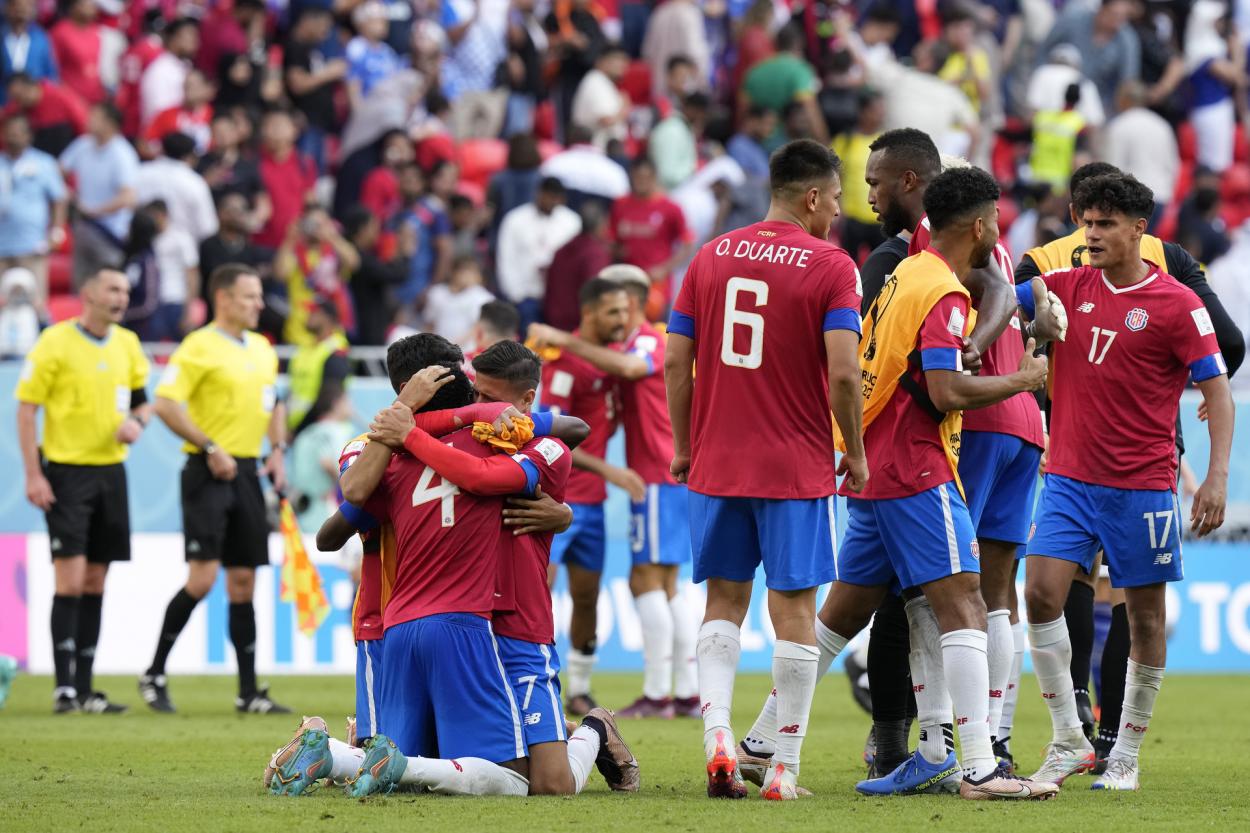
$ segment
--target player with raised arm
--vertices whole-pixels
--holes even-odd
[[[1045,762],[1033,778],[1057,783],[1095,764],[1077,712],[1070,669],[1071,643],[1062,609],[1078,568],[1089,569],[1100,546],[1105,554],[1113,586],[1124,588],[1131,640],[1121,725],[1104,774],[1093,784],[1093,789],[1132,790],[1138,787],[1138,754],[1163,677],[1166,648],[1165,583],[1182,579],[1175,426],[1181,392],[1191,377],[1205,398],[1210,436],[1210,460],[1206,479],[1194,497],[1190,528],[1201,537],[1223,524],[1234,412],[1228,382],[1211,315],[1194,293],[1166,273],[1160,264],[1143,259],[1142,238],[1154,204],[1151,191],[1129,175],[1108,174],[1087,179],[1078,188],[1073,201],[1083,222],[1090,265],[1050,271],[1042,279],[1075,315],[1068,341],[1054,347],[1051,388],[1051,441],[1044,493],[1037,508],[1035,532],[1031,539],[1025,593],[1033,661],[1042,694],[1051,714],[1054,733]],[[1026,309],[1029,297],[1017,290]]]
[[[824,240],[838,212],[840,161],[830,149],[806,139],[784,145],[770,159],[771,206],[764,221],[716,238],[701,249],[690,265],[670,320],[665,375],[674,441],[673,475],[688,485],[695,582],[707,582],[707,608],[696,646],[709,797],[742,798],[748,793],[739,771],[730,714],[741,635],[757,568],[762,562],[768,587],[769,612],[776,634],[772,666],[783,730],[761,796],[776,800],[797,798],[800,747],[806,733],[819,656],[815,623],[815,589],[834,578],[834,496],[837,472],[846,472],[846,487],[854,493],[864,489],[869,474],[861,440],[861,402],[856,348],[860,331],[858,272],[846,252]],[[849,447],[836,471],[829,418],[830,410]],[[740,418],[749,420],[751,430],[742,433]]]

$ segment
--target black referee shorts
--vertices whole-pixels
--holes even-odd
[[[203,454],[189,455],[181,475],[181,494],[185,556],[188,561],[205,560],[220,560],[225,567],[253,567],[269,564],[268,545],[269,526],[255,458],[236,458],[237,474],[231,482],[213,478]]]
[[[56,500],[46,514],[52,558],[86,555],[90,563],[102,564],[130,560],[130,531],[126,471],[123,463],[102,466],[64,464],[46,461],[43,468]]]

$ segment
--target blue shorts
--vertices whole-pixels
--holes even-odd
[[[526,744],[531,747],[542,743],[567,741],[561,702],[561,689],[559,677],[560,665],[554,645],[540,644],[499,636],[497,640],[500,658],[521,714]]]
[[[908,497],[873,500],[848,498],[848,524],[836,564],[838,581],[863,586],[892,585],[896,580],[898,589],[917,587],[962,572],[980,573],[979,550],[967,506],[954,483],[948,482]]]
[[[383,661],[383,639],[356,642],[356,681],[355,685],[357,733],[358,739],[365,739],[381,732],[381,711],[378,706],[377,696],[381,689]]]
[[[631,503],[631,530],[630,541],[633,564],[679,565],[691,559],[687,486],[683,485],[648,484],[644,503]]]
[[[1091,484],[1048,473],[1036,511],[1034,532],[1028,544],[1029,556],[1046,556],[1073,562],[1089,573],[1099,548],[1103,550],[1112,585],[1120,588],[1144,586],[1182,580],[1183,574],[1180,527],[1183,522],[1175,492],[1171,490],[1129,490]]]
[[[959,474],[967,499],[967,506],[978,538],[1023,545],[1027,540],[1038,478],[1041,449],[1015,436],[991,432],[963,431],[959,463]]]
[[[382,679],[379,701],[385,720],[385,731],[405,755],[442,758],[479,757],[498,764],[527,756],[518,708],[505,676],[488,620],[471,614],[445,613],[421,618],[387,628],[384,644],[384,666],[390,670]]]
[[[690,537],[694,559],[694,582],[699,583],[711,577],[740,582],[753,580],[758,565],[763,564],[768,589],[789,591],[812,588],[834,580],[836,554],[835,501],[834,496],[796,500],[708,496],[689,490]]]
[[[572,564],[592,572],[602,572],[605,564],[606,542],[605,508],[603,504],[568,503],[574,515],[569,529],[553,538],[550,557],[552,563]]]

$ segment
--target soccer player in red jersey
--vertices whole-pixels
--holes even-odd
[[[1093,766],[1093,750],[1084,735],[1076,708],[1070,669],[1071,645],[1062,609],[1078,567],[1088,569],[1101,546],[1114,585],[1125,590],[1131,641],[1121,725],[1104,774],[1092,785],[1094,789],[1133,790],[1138,788],[1138,753],[1165,670],[1165,583],[1182,579],[1175,426],[1181,392],[1191,378],[1204,396],[1209,417],[1210,455],[1206,479],[1194,497],[1190,529],[1202,537],[1223,524],[1234,412],[1224,363],[1209,314],[1196,294],[1141,256],[1141,240],[1154,204],[1150,190],[1130,176],[1110,174],[1090,178],[1079,186],[1073,200],[1084,224],[1090,266],[1051,271],[1042,276],[1050,290],[1061,298],[1073,318],[1068,340],[1054,347],[1051,386],[1051,443],[1044,490],[1036,511],[1025,591],[1032,655],[1040,688],[1052,717],[1054,735],[1043,766],[1034,777],[1057,782]],[[1026,312],[1031,298],[1017,290]]]
[[[652,282],[648,306],[652,315],[659,316],[670,299],[670,284],[673,271],[689,257],[693,236],[681,208],[661,192],[654,163],[645,156],[633,162],[630,169],[631,193],[616,200],[612,206],[609,219],[611,235],[617,246],[618,257],[625,262],[638,266],[648,273]]]
[[[834,495],[838,470],[847,473],[846,487],[858,493],[869,480],[861,436],[860,369],[855,355],[860,331],[860,278],[848,254],[825,240],[838,209],[840,162],[832,150],[803,139],[779,148],[770,161],[772,201],[765,220],[706,243],[692,261],[670,320],[665,375],[675,448],[671,471],[679,482],[688,482],[695,582],[707,581],[707,607],[697,646],[699,686],[703,709],[709,797],[745,797],[730,721],[733,686],[740,649],[740,628],[746,614],[757,567],[763,563],[769,594],[769,610],[776,634],[773,667],[781,735],[761,795],[774,800],[796,798],[800,746],[806,731],[820,653],[815,623],[815,587],[834,579]],[[829,409],[849,448],[836,471]]]

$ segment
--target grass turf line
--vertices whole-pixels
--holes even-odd
[[[622,721],[622,730],[641,763],[643,788],[638,796],[610,794],[596,772],[582,796],[567,798],[489,799],[402,795],[355,801],[330,788],[299,800],[265,795],[259,778],[270,753],[289,738],[298,716],[239,716],[233,711],[234,679],[222,677],[172,677],[170,688],[178,715],[151,714],[137,696],[134,678],[103,678],[98,685],[132,710],[122,716],[51,715],[51,684],[47,677],[19,677],[0,721],[0,830],[168,831],[172,832],[309,830],[382,832],[415,830],[669,830],[702,833],[718,830],[938,830],[1007,833],[1082,831],[1250,830],[1250,786],[1240,780],[1239,760],[1250,739],[1245,713],[1246,677],[1176,676],[1166,679],[1144,748],[1143,791],[1133,795],[1089,792],[1089,776],[1072,778],[1056,800],[1017,805],[966,802],[945,795],[873,800],[853,793],[853,783],[864,775],[860,755],[870,719],[851,702],[845,676],[836,673],[819,686],[804,750],[801,783],[817,793],[813,798],[780,806],[753,797],[739,802],[713,802],[704,797],[700,721]],[[302,713],[323,715],[335,736],[343,737],[343,717],[352,704],[352,681],[346,677],[277,677],[273,695]],[[1032,677],[1025,678],[1012,747],[1026,774],[1038,765],[1050,726]],[[745,734],[770,683],[764,675],[742,675],[737,684],[734,713],[735,731]],[[619,708],[637,695],[640,677],[634,674],[596,674],[595,694],[604,704]]]

